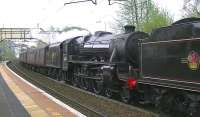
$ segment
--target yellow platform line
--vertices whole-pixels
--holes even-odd
[[[12,81],[12,80],[5,72],[2,67],[1,65],[0,70],[1,74],[3,78],[12,92],[14,93],[17,98],[28,112],[32,117],[49,117],[48,113],[46,112],[37,105],[27,94],[23,92],[23,90],[19,88],[20,87],[16,85],[14,81]]]

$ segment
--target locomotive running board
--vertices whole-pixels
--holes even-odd
[[[144,77],[138,80],[139,85],[140,84],[146,84],[158,86],[170,88],[177,89],[188,90],[186,91],[200,92],[200,85],[199,83],[187,82],[180,82],[182,81],[177,82],[176,80],[170,80],[158,78],[146,77]]]

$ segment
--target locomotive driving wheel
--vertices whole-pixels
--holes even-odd
[[[169,114],[171,117],[172,111],[172,109],[174,105],[173,106],[174,95],[169,93],[168,91],[167,93],[163,94],[160,100],[159,101],[159,102],[157,106],[159,110],[160,113]]]
[[[96,79],[92,81],[92,88],[94,92],[94,93],[99,94],[101,94],[103,89],[103,79]]]
[[[82,80],[82,88],[85,90],[89,90],[89,86],[90,82],[89,84],[89,79],[85,78],[82,78],[81,82]]]
[[[77,87],[81,86],[81,83],[80,80],[81,82],[79,74],[80,70],[77,65],[74,69],[72,78],[72,82],[73,86]]]
[[[121,91],[120,92],[121,100],[125,103],[129,103],[131,100],[131,91],[126,87],[122,87]]]
[[[79,83],[79,78],[75,72],[72,79],[72,82],[73,86],[78,87]]]
[[[108,87],[105,89],[105,96],[109,98],[113,97],[113,93],[111,89]]]
[[[57,70],[56,74],[57,72],[56,77],[56,78],[59,82],[61,80],[62,72],[59,70]]]
[[[78,87],[78,77],[76,76],[74,76],[72,82],[73,86]]]
[[[62,71],[62,76],[61,74],[62,79],[60,80],[66,81],[66,78],[67,76],[65,71]]]

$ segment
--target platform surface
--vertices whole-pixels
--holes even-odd
[[[29,114],[20,102],[9,88],[5,82],[1,75],[0,76],[0,117],[27,117],[31,116]]]
[[[30,117],[28,116],[35,117],[85,117],[85,116],[72,108],[71,108],[58,100],[50,96],[45,92],[39,89],[39,90],[26,81],[25,81],[20,77],[11,71],[5,64],[1,64],[0,67],[0,117]]]

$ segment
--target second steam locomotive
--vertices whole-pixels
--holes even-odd
[[[126,33],[115,35],[109,32],[99,31],[93,35],[81,36],[68,39],[60,43],[51,44],[42,48],[28,50],[20,54],[20,62],[26,67],[61,81],[65,81],[83,89],[91,91],[95,93],[104,95],[108,97],[112,97],[115,95],[120,95],[122,100],[127,103],[131,101],[139,103],[149,103],[157,106],[165,112],[177,113],[182,116],[188,116],[197,117],[200,113],[200,79],[199,65],[200,63],[200,19],[196,18],[188,18],[176,22],[169,26],[156,29],[150,34],[145,33],[143,32],[135,31],[135,27],[131,26],[126,26]]]

